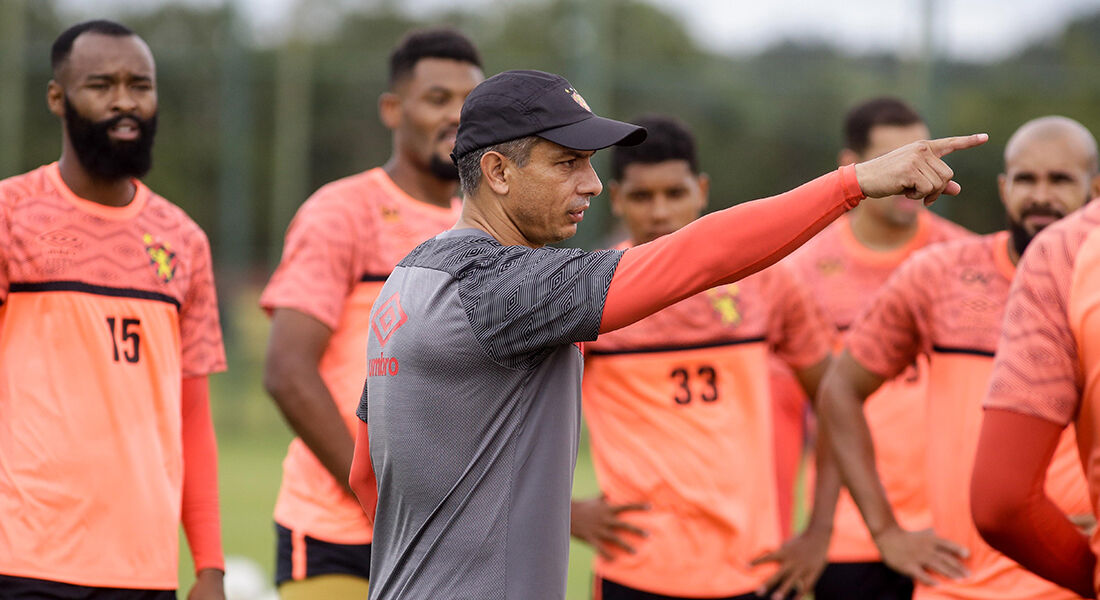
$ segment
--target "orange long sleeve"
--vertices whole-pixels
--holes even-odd
[[[181,399],[184,476],[182,495],[181,519],[188,541],[196,572],[205,568],[224,569],[224,559],[221,539],[218,488],[217,461],[217,447],[209,400],[208,379],[204,377],[183,378]]]
[[[1075,527],[1044,492],[1045,475],[1063,429],[1060,425],[1040,418],[998,409],[986,409],[971,481],[971,511],[976,527],[987,543],[1034,573],[1085,597],[1095,597],[1093,574],[1096,558],[1091,552],[1085,535]]]
[[[374,491],[377,485],[375,474],[371,463],[367,423],[359,421],[354,455],[349,480],[349,485],[357,497],[369,521],[373,524],[377,500],[377,495]]]
[[[804,243],[842,214],[857,205],[864,197],[856,178],[854,165],[848,165],[780,195],[741,204],[703,217],[676,232],[645,244],[628,249],[621,259],[609,287],[599,331],[605,333],[628,325],[663,308],[711,287],[735,281],[770,266]]]

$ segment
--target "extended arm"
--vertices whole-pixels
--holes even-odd
[[[988,140],[984,134],[917,142],[867,162],[846,166],[778,196],[741,204],[703,217],[676,232],[628,250],[622,256],[609,287],[599,331],[605,333],[625,326],[674,303],[711,287],[735,281],[773,264],[815,235],[865,197],[883,197],[901,193],[930,201],[941,193],[958,194],[960,187],[950,179],[954,174],[939,158],[954,150],[976,146]]]
[[[347,488],[354,447],[354,441],[319,371],[319,364],[332,333],[330,328],[318,320],[295,309],[276,308],[272,316],[272,324],[264,372],[264,385],[291,427],[335,479]]]
[[[1093,576],[1096,560],[1089,547],[1088,540],[1045,493],[1044,484],[1047,470],[1063,430],[1062,426],[1044,419],[1001,409],[986,408],[971,481],[971,510],[975,525],[986,542],[1031,571],[1084,597],[1095,597]]]
[[[208,380],[204,377],[183,377],[181,392],[181,431],[184,469],[181,512],[181,519],[191,552],[196,573],[196,582],[189,595],[190,599],[224,599],[223,583],[224,563],[220,527],[217,468],[217,448],[209,401]]]

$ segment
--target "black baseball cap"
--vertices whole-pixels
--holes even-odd
[[[615,145],[637,145],[646,139],[646,130],[642,127],[597,116],[567,80],[559,75],[533,70],[514,70],[500,73],[485,80],[472,90],[463,104],[454,150],[451,156],[454,161],[471,151],[507,141],[534,135],[574,150],[596,150]]]

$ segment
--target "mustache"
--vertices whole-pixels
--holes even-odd
[[[114,127],[124,120],[130,120],[135,123],[139,130],[143,135],[147,133],[148,122],[137,115],[132,113],[123,113],[110,118],[95,122],[94,126],[102,130],[108,130]]]
[[[1032,216],[1048,216],[1057,218],[1061,218],[1065,216],[1064,211],[1058,210],[1048,205],[1038,205],[1026,208],[1021,213],[1021,219]]]

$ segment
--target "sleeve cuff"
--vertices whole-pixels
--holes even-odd
[[[852,208],[856,207],[865,196],[856,177],[855,164],[842,166],[838,169],[841,180],[841,186],[846,203]]]

